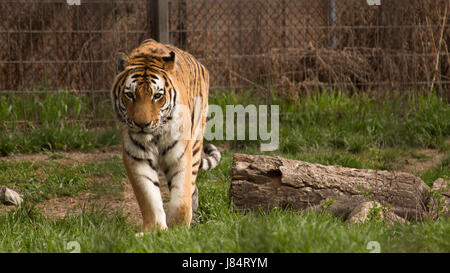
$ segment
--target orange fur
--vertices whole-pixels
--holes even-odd
[[[181,186],[177,184],[176,191],[171,198],[179,198],[167,215],[167,223],[169,227],[176,224],[190,226],[192,215],[192,198],[195,188],[195,182],[201,158],[201,148],[203,144],[203,135],[206,119],[203,110],[207,108],[208,102],[209,76],[208,71],[191,55],[171,45],[163,45],[153,40],[146,40],[139,47],[132,51],[123,64],[124,70],[117,75],[113,88],[113,102],[117,113],[119,108],[117,100],[121,100],[126,109],[126,114],[122,120],[123,123],[127,122],[127,126],[121,126],[121,135],[123,143],[127,141],[130,123],[138,127],[144,128],[148,124],[157,124],[161,117],[161,108],[168,102],[176,99],[169,96],[168,90],[172,87],[176,94],[177,104],[186,106],[189,110],[188,116],[181,111],[180,117],[172,118],[182,120],[180,130],[188,134],[188,138],[179,140],[182,144],[178,144],[184,151],[177,164],[183,164],[183,181]],[[147,186],[139,181],[140,177],[134,170],[136,160],[149,160],[145,158],[138,158],[130,153],[123,144],[123,162],[142,214],[144,231],[149,231],[156,227],[165,228],[165,223],[157,220],[154,206],[149,198]],[[153,75],[157,75],[164,79],[166,91],[161,99],[155,100],[156,91],[150,88]],[[134,73],[136,84],[132,99],[125,97],[124,86],[129,78],[127,73]],[[200,98],[200,112],[194,108],[196,103],[195,98]],[[200,122],[200,132],[194,132],[195,123]],[[162,148],[158,146],[160,156],[164,153]],[[180,179],[176,175],[173,179],[179,183]],[[194,138],[194,134],[200,134],[200,138]],[[169,168],[176,168],[180,166],[174,165]]]

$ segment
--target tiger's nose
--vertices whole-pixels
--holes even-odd
[[[136,126],[137,126],[142,129],[143,129],[148,126],[150,126],[152,122],[146,123],[139,123],[135,122]]]

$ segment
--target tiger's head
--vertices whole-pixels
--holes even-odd
[[[176,92],[171,79],[170,74],[174,70],[175,62],[175,54],[172,50],[168,56],[158,56],[142,54],[134,55],[129,57],[124,54],[119,54],[118,67],[120,72],[116,77],[112,90],[112,94],[113,106],[116,113],[117,117],[122,123],[127,125],[130,131],[136,133],[150,133],[152,132],[172,119],[171,113],[176,103]]]

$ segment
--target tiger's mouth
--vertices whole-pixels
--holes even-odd
[[[128,128],[128,130],[134,133],[141,134],[150,134],[152,133],[160,127],[161,123],[159,120],[155,122],[151,122],[144,126],[137,126],[135,122],[131,120],[127,120],[126,124]]]

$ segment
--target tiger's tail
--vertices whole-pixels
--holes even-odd
[[[206,157],[202,157],[199,169],[204,170],[209,170],[215,168],[218,164],[221,158],[221,156],[220,152],[217,148],[217,147],[211,144],[207,144],[203,146],[203,150],[206,155]]]

